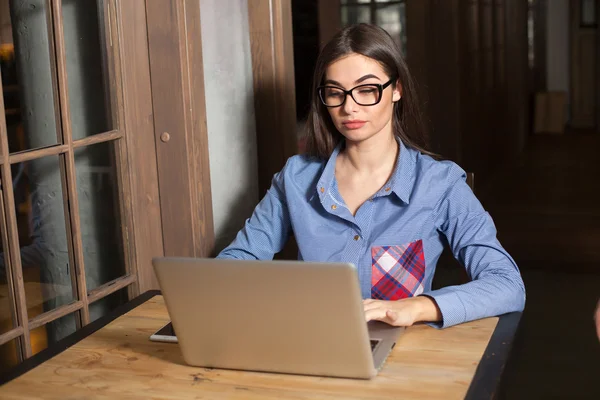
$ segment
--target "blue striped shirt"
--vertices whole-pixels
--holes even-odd
[[[299,154],[290,158],[282,170],[273,177],[272,185],[233,242],[219,254],[218,258],[255,259],[269,260],[281,250],[292,233],[298,245],[300,260],[324,262],[352,262],[357,268],[363,298],[371,298],[371,278],[374,250],[383,246],[405,246],[420,240],[425,262],[425,269],[420,288],[414,295],[427,295],[435,300],[441,312],[443,321],[432,326],[445,327],[472,320],[524,309],[525,288],[517,265],[497,240],[494,223],[466,183],[466,173],[453,162],[435,160],[399,142],[400,149],[395,168],[389,181],[352,215],[339,193],[334,173],[336,160],[341,144],[334,151],[327,162]],[[461,285],[430,290],[438,259],[447,241],[455,257],[465,266],[471,281]]]

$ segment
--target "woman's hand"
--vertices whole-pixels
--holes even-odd
[[[410,326],[417,322],[425,321],[430,322],[437,322],[442,320],[441,312],[434,300],[426,296],[418,296],[395,301],[378,300],[368,299],[363,301],[366,321],[376,320],[385,322],[394,326]]]

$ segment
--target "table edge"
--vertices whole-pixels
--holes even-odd
[[[517,312],[501,315],[478,365],[466,395],[465,399],[493,398],[497,392],[511,348],[515,338],[516,331],[519,325],[522,313]],[[121,305],[106,315],[59,341],[54,345],[44,350],[21,363],[0,376],[0,386],[15,379],[55,356],[104,327],[116,319],[144,303],[153,297],[161,294],[161,290],[149,290],[126,303]]]
[[[484,399],[490,399],[495,398],[499,389],[505,366],[509,357],[519,324],[522,316],[522,312],[513,312],[499,316],[499,320],[487,346],[478,365],[466,395],[465,400]]]
[[[161,290],[149,290],[129,301],[117,307],[109,313],[60,340],[53,345],[41,351],[37,354],[29,358],[0,376],[0,386],[22,375],[55,356],[61,353],[75,344],[99,330],[111,322],[142,304],[157,295],[161,294]]]

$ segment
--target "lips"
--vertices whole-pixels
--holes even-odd
[[[353,129],[358,129],[365,125],[366,121],[357,120],[353,120],[351,121],[347,121],[342,123],[342,124],[346,129],[355,130]]]

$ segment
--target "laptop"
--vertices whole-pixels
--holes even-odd
[[[258,261],[168,257],[153,259],[153,264],[179,346],[186,363],[193,366],[322,376],[369,379],[375,376],[404,330],[378,321],[365,322],[362,300],[356,268],[350,263],[319,263],[295,261]]]

